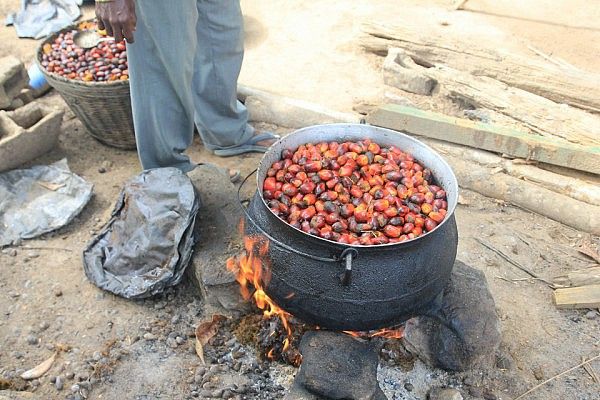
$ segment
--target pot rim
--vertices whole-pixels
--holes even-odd
[[[309,238],[321,241],[325,244],[339,246],[343,248],[374,249],[411,245],[437,231],[440,227],[448,222],[453,216],[458,203],[458,183],[455,175],[450,166],[443,157],[428,145],[406,134],[399,131],[379,127],[366,124],[348,123],[335,123],[333,124],[326,124],[314,125],[295,130],[277,140],[261,158],[256,174],[256,181],[257,191],[263,205],[279,222]],[[453,193],[454,195],[451,200],[447,195],[448,207],[446,216],[442,222],[435,227],[432,231],[423,233],[421,236],[398,243],[392,243],[373,245],[351,244],[342,243],[309,234],[289,224],[273,212],[268,206],[262,194],[261,183],[261,171],[270,168],[265,166],[278,148],[286,141],[295,136],[324,127],[341,128],[340,131],[344,128],[360,127],[360,129],[370,129],[376,132],[386,133],[400,136],[403,140],[408,141],[428,152],[446,169],[450,183],[450,187],[440,185],[448,194]],[[281,157],[279,153],[276,158],[280,161]],[[378,143],[376,138],[372,138],[373,142]],[[404,151],[402,146],[397,147]],[[326,141],[332,141],[336,139],[329,139]],[[416,158],[419,162],[423,163],[420,159]],[[340,133],[340,139],[344,135]],[[312,141],[306,141],[303,143],[309,143]],[[439,180],[434,174],[434,178]]]

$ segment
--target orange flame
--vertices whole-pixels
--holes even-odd
[[[288,321],[290,314],[285,311],[275,304],[265,292],[264,289],[268,285],[271,278],[271,272],[269,258],[268,260],[269,241],[265,238],[261,236],[245,236],[243,241],[245,252],[237,257],[232,257],[227,260],[227,269],[236,275],[236,279],[240,285],[241,296],[246,300],[254,299],[255,303],[259,309],[263,310],[263,315],[268,318],[274,316],[279,317],[286,332],[287,336],[283,343],[283,347],[282,351],[286,351],[290,345],[290,339],[292,336],[292,331]],[[267,355],[270,359],[273,357],[274,349],[271,349]],[[239,227],[243,231],[243,224]],[[254,290],[252,293],[252,286]]]

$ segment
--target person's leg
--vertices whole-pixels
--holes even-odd
[[[187,156],[182,153],[191,145],[193,138],[193,121],[194,109],[191,89],[194,70],[194,53],[196,46],[196,37],[197,9],[196,0],[179,0],[175,1],[155,0],[141,0],[136,2],[137,26],[135,33],[135,43],[127,45],[133,116],[139,157],[144,169],[160,167],[177,167],[186,172],[194,168]]]
[[[205,147],[211,150],[226,149],[246,142],[253,136],[254,130],[247,122],[247,110],[237,99],[237,80],[240,72],[243,56],[243,20],[239,0],[197,0],[198,13],[197,34],[197,47],[195,57],[195,69],[193,81],[193,91],[195,111],[195,121]]]

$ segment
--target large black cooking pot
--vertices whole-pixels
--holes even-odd
[[[257,190],[248,207],[246,214],[246,233],[266,235],[270,242],[269,250],[271,277],[265,288],[266,293],[282,308],[306,322],[334,330],[370,330],[397,325],[416,315],[433,313],[437,299],[447,283],[456,257],[458,237],[454,214],[458,196],[458,186],[454,173],[441,156],[424,144],[399,132],[361,124],[333,124],[308,127],[289,134],[273,145],[263,158],[257,171]],[[280,159],[281,151],[287,148],[293,149],[308,142],[360,140],[368,138],[381,145],[395,145],[411,154],[431,170],[436,180],[447,192],[448,212],[446,219],[433,231],[415,239],[400,243],[374,246],[346,245],[316,237],[290,226],[275,215],[267,206],[261,195],[266,172],[272,163]]]

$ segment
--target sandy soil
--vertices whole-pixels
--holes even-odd
[[[71,114],[66,115],[59,146],[34,164],[49,163],[66,157],[72,170],[95,184],[94,198],[78,218],[62,230],[13,248],[0,252],[0,375],[7,377],[34,366],[52,354],[53,344],[62,343],[73,348],[60,356],[50,372],[37,382],[33,399],[62,399],[72,395],[70,388],[78,381],[87,382],[99,364],[95,352],[108,353],[112,372],[103,380],[93,383],[88,399],[189,399],[199,364],[189,337],[201,315],[201,299],[189,281],[155,299],[132,302],[102,292],[85,280],[80,259],[81,250],[106,220],[122,184],[140,169],[135,153],[110,149],[93,140]],[[581,0],[512,2],[468,1],[466,11],[448,11],[448,1],[341,1],[307,2],[274,0],[243,2],[247,22],[248,48],[241,83],[348,111],[358,102],[380,101],[383,91],[379,58],[364,53],[354,44],[362,21],[375,17],[418,26],[422,29],[447,22],[446,28],[487,40],[491,46],[501,46],[531,55],[527,43],[563,58],[583,69],[600,72],[597,56],[600,50],[600,3]],[[600,352],[600,317],[592,311],[557,311],[551,301],[551,290],[542,282],[530,280],[515,268],[484,248],[476,239],[480,237],[546,278],[593,263],[572,248],[587,236],[535,214],[464,191],[465,202],[456,211],[460,235],[459,258],[486,273],[502,321],[503,341],[497,359],[506,360],[489,370],[456,375],[430,370],[419,364],[410,372],[396,372],[393,379],[412,381],[416,389],[410,393],[397,389],[394,399],[422,399],[430,385],[454,385],[470,400],[472,387],[486,387],[500,399],[511,399],[536,384]],[[600,399],[599,387],[581,367],[539,389],[526,399]],[[15,54],[26,62],[31,60],[37,41],[16,39],[13,28],[1,26],[0,31],[0,55]],[[259,156],[215,160],[196,141],[189,152],[196,161],[211,161],[226,166],[241,166],[244,173],[254,169]],[[0,16],[18,7],[19,0],[0,1]],[[166,342],[172,333],[186,338],[183,344],[171,348]],[[49,378],[60,375],[65,379],[65,389],[57,391]],[[42,99],[50,105],[66,107],[55,93]],[[282,369],[273,365],[270,370],[273,381]],[[104,165],[108,171],[100,174],[99,167]],[[600,374],[600,362],[592,364]]]

